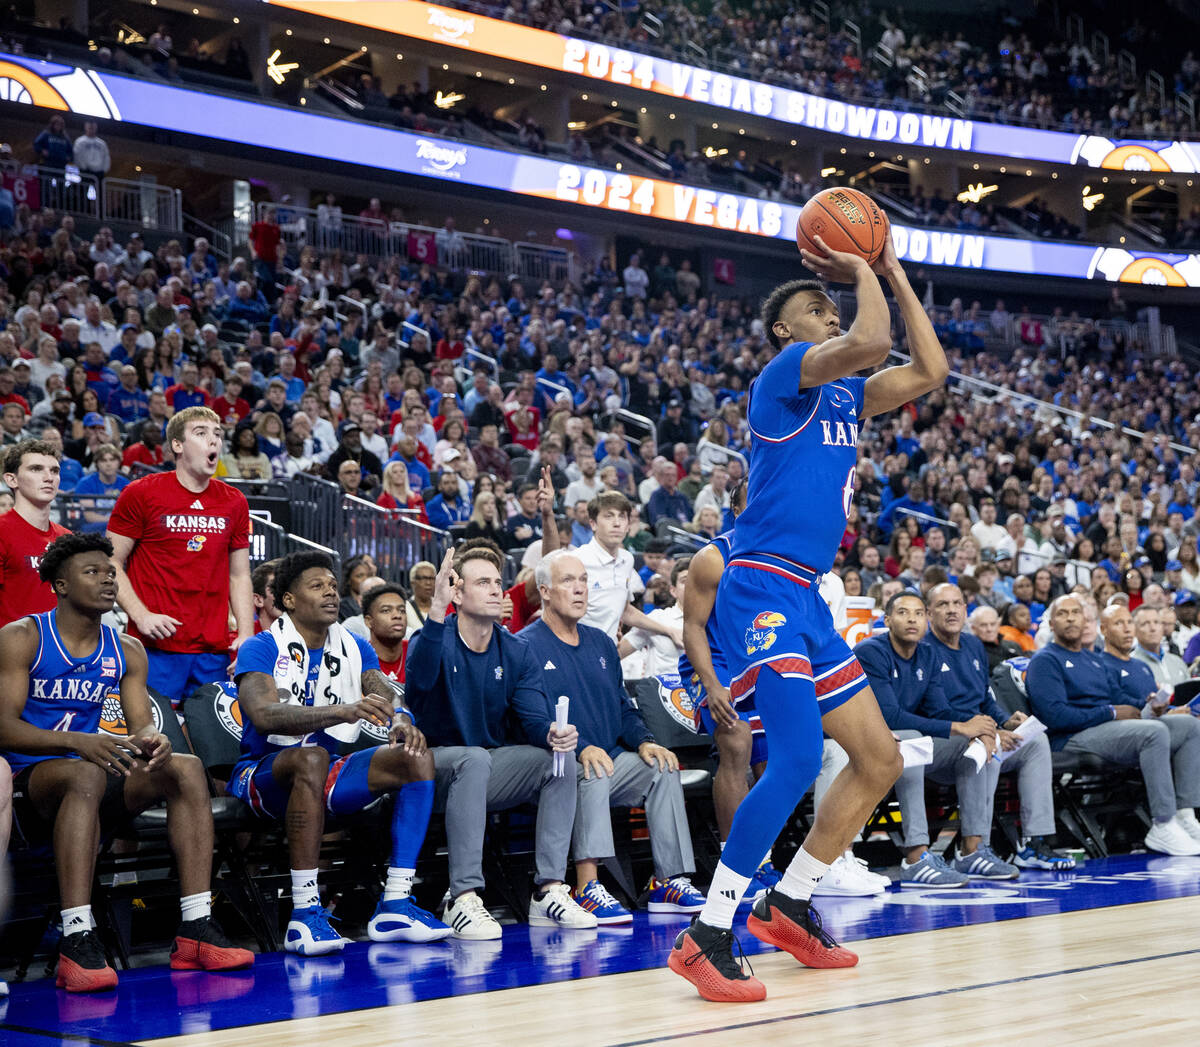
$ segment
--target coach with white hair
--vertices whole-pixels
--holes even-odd
[[[581,624],[588,607],[587,568],[571,550],[555,550],[541,560],[534,571],[542,602],[542,619],[520,631],[542,668],[545,691],[552,702],[559,695],[569,695],[571,720],[579,728],[578,771],[579,786],[572,845],[577,877],[576,899],[602,923],[628,922],[632,917],[597,881],[598,861],[615,855],[610,806],[633,806],[645,809],[655,870],[647,904],[651,911],[697,912],[705,900],[687,879],[695,868],[677,756],[656,742],[624,690],[619,655],[614,641],[602,630]]]

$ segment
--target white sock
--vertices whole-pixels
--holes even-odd
[[[294,909],[302,909],[317,906],[319,902],[318,877],[318,870],[314,868],[310,870],[290,870],[292,885],[292,903]]]
[[[797,900],[809,900],[817,883],[829,869],[830,865],[818,860],[801,847],[787,868],[777,888],[784,895]]]
[[[383,894],[383,898],[385,902],[404,899],[410,896],[416,869],[407,869],[389,866]]]
[[[705,905],[698,919],[710,926],[723,929],[730,929],[738,906],[745,893],[751,878],[737,874],[721,862],[717,866],[707,893]]]
[[[92,917],[92,908],[90,904],[61,910],[61,915],[64,937],[83,931],[89,931],[95,926]]]
[[[206,891],[181,898],[181,917],[184,922],[204,918],[211,916],[211,891]]]

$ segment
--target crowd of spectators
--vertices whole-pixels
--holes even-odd
[[[510,0],[506,3],[466,4],[503,18],[565,33],[592,36],[633,48],[654,46],[694,65],[699,47],[711,64],[753,79],[777,83],[823,96],[902,106],[922,103],[946,111],[953,91],[955,115],[1086,133],[1133,137],[1170,137],[1195,131],[1178,116],[1171,101],[1147,97],[1141,77],[1122,76],[1115,52],[1106,57],[1078,43],[1071,45],[1046,18],[1023,24],[1007,16],[1001,23],[1003,33],[986,45],[978,43],[978,25],[944,25],[938,32],[917,32],[902,13],[859,3],[832,3],[828,26],[815,13],[775,0],[746,6],[718,1],[709,7],[681,1],[616,8],[589,5],[578,0]],[[1181,90],[1197,82],[1197,62],[1190,52],[1169,82]],[[861,49],[842,25],[848,17],[863,31]],[[869,51],[877,43],[883,43],[892,57],[888,66]],[[917,69],[925,75],[909,77]]]
[[[449,266],[289,246],[271,212],[251,228],[249,257],[219,260],[204,240],[146,248],[136,232],[120,245],[105,228],[84,243],[69,216],[24,211],[0,254],[0,421],[5,445],[39,431],[59,434],[65,450],[64,487],[119,483],[121,472],[164,464],[163,427],[172,412],[197,403],[215,407],[227,426],[228,444],[218,475],[253,480],[316,473],[387,508],[409,508],[424,522],[492,538],[518,562],[543,535],[533,479],[549,468],[564,536],[579,545],[589,534],[587,503],[601,491],[621,491],[635,506],[629,546],[642,554],[654,538],[684,549],[728,526],[729,494],[746,469],[745,393],[769,351],[751,302],[709,297],[687,258],[603,258],[574,288],[468,275],[453,268],[455,225],[449,218],[438,238]],[[1174,592],[1200,591],[1195,553],[1198,499],[1195,455],[1178,447],[1200,447],[1200,393],[1179,360],[1150,359],[1117,328],[1060,308],[1049,320],[957,300],[930,313],[957,370],[1032,399],[974,399],[971,388],[955,386],[865,431],[853,522],[839,564],[852,591],[894,578],[920,586],[925,569],[952,564],[952,577],[994,573],[982,600],[1002,613],[1011,601],[1033,608],[1026,631],[1031,643],[1045,602],[1022,594],[1070,581],[1107,598],[1109,585],[1165,584]],[[1018,353],[1006,359],[983,352],[992,334],[1017,332]],[[652,420],[653,432],[615,417],[617,407]],[[1115,290],[1105,319],[1123,318],[1130,308]],[[341,205],[327,197],[325,233],[335,228]],[[1012,560],[999,559],[1000,543],[1019,539]],[[646,599],[669,600],[661,577]],[[1147,433],[1139,441],[1097,420]],[[980,520],[993,525],[993,541],[980,541]],[[1056,518],[1066,530],[1048,549]],[[373,199],[362,214],[386,211]]]

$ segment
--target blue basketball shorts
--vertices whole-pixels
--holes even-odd
[[[750,554],[733,558],[722,576],[715,605],[718,641],[729,671],[731,700],[739,707],[752,699],[759,674],[765,667],[774,670],[780,677],[811,683],[822,717],[840,706],[869,685],[866,675],[842,636],[837,632],[830,610],[818,591],[820,575],[807,566],[769,554]]]
[[[256,814],[281,821],[286,813],[291,787],[278,781],[272,773],[273,764],[280,754],[290,750],[285,748],[256,759],[243,760],[234,767],[227,791],[247,804]],[[348,814],[347,806],[342,802],[338,787],[342,781],[365,782],[367,771],[375,748],[360,751],[341,757],[332,754],[324,786],[324,799],[327,812],[331,814]],[[373,798],[367,796],[365,802],[357,806],[363,806]],[[356,787],[355,792],[361,796],[361,790]]]

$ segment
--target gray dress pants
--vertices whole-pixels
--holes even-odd
[[[1139,764],[1146,787],[1151,814],[1155,822],[1169,822],[1179,808],[1191,808],[1200,804],[1200,720],[1188,714],[1168,714],[1156,720],[1113,720],[1081,731],[1071,736],[1065,747],[1066,751],[1091,753],[1119,765]]]
[[[939,783],[955,785],[958,800],[961,831],[964,836],[990,836],[995,792],[1001,764],[989,759],[978,773],[975,763],[963,755],[970,740],[955,736],[947,739],[934,738],[933,761],[927,765],[906,768],[894,786],[902,815],[903,847],[908,848],[929,844],[930,840],[925,801],[924,783],[926,775]],[[899,738],[913,738],[921,736],[915,731],[897,731]]]
[[[656,877],[661,880],[695,871],[694,857],[680,777],[678,771],[664,773],[655,766],[647,765],[636,752],[623,751],[614,758],[614,773],[610,776],[585,779],[583,767],[577,766],[578,798],[575,818],[572,851],[575,858],[601,860],[615,855],[610,808],[614,806],[642,806],[645,810]]]
[[[444,811],[449,854],[451,897],[483,888],[482,852],[488,812],[504,810],[529,802],[537,802],[535,838],[536,884],[564,880],[576,804],[575,758],[572,753],[563,777],[553,777],[553,756],[548,750],[526,745],[490,749],[457,746],[432,748],[435,765],[435,809]]]

